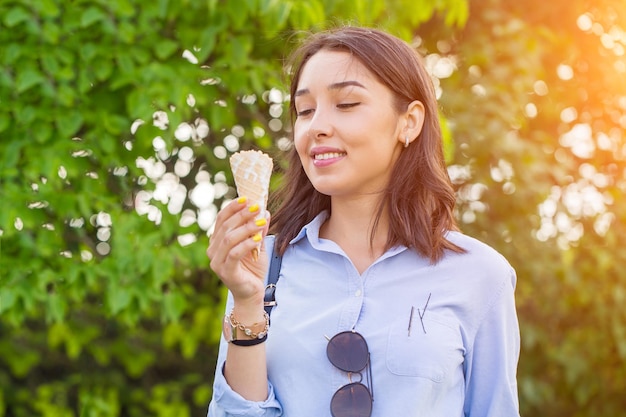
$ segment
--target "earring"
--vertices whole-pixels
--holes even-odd
[[[408,147],[410,142],[409,143],[409,138],[408,134],[406,135],[405,136],[405,142],[404,147],[406,148]]]

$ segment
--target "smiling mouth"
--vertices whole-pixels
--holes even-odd
[[[326,160],[330,159],[339,158],[346,155],[346,153],[333,152],[331,153],[323,153],[314,155],[314,159],[317,160]]]

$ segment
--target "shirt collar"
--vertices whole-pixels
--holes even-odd
[[[324,222],[328,219],[329,215],[328,211],[324,210],[317,215],[313,220],[303,227],[297,235],[290,242],[291,245],[295,244],[306,237],[310,245],[317,250],[323,250],[336,253],[344,253],[334,242],[327,240],[320,240],[319,235],[320,229]],[[398,245],[389,250],[378,259],[375,263],[376,263],[404,251],[408,248],[403,245]]]
[[[317,216],[301,229],[299,233],[290,242],[291,245],[296,243],[305,237],[307,237],[310,243],[315,246],[313,242],[319,242],[319,232],[321,227],[328,217],[328,210],[323,210],[325,211],[320,212]]]

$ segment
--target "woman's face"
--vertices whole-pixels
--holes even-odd
[[[390,89],[380,82],[359,60],[344,52],[321,50],[311,57],[302,69],[294,98],[297,117],[294,126],[294,137],[295,147],[308,178],[319,192],[334,197],[349,198],[380,193],[385,189],[390,178],[391,170],[402,149],[404,140],[402,119],[393,106],[393,95]]]

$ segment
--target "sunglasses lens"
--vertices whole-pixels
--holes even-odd
[[[331,363],[338,368],[346,372],[358,372],[366,367],[368,360],[368,347],[366,341],[360,334],[349,331],[339,333],[332,338],[327,345],[327,355]]]
[[[372,410],[372,399],[368,390],[362,383],[351,383],[344,386],[335,393],[331,401],[331,413],[333,417],[370,417]]]

